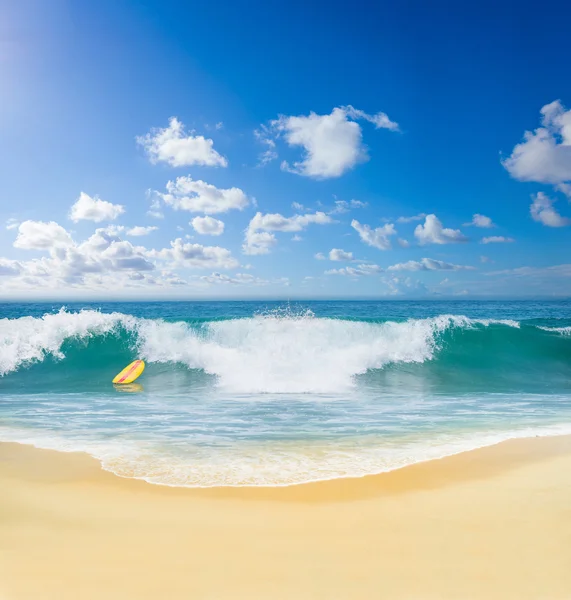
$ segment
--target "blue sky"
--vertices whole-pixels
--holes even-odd
[[[463,6],[450,2],[350,3],[257,2],[28,1],[17,4],[0,0],[0,73],[4,98],[0,110],[0,296],[5,298],[424,297],[558,297],[571,295],[571,81],[568,76],[571,55],[567,26],[571,10],[564,2],[543,13],[531,4],[502,2]]]

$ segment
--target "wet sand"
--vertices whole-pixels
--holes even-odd
[[[84,454],[66,454],[14,444],[0,444],[0,600],[249,599],[455,599],[571,599],[571,436],[509,441],[490,447],[369,477],[315,483],[283,488],[236,488],[194,489],[169,488],[121,478],[102,470],[97,461]]]

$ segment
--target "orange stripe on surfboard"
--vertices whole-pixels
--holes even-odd
[[[114,377],[113,383],[118,384],[122,383],[129,379],[137,370],[141,369],[141,374],[144,369],[144,362],[141,360],[136,360],[131,364],[123,375],[118,379]]]

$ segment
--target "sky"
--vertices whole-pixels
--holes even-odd
[[[571,296],[571,47],[568,41],[569,3],[555,2],[547,11],[527,2],[370,2],[228,1],[82,0],[0,0],[0,299],[401,298],[558,298]]]

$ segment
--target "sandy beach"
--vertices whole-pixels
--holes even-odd
[[[86,455],[58,453],[15,444],[0,444],[0,599],[5,600],[39,599],[44,600],[139,599],[144,598],[275,599],[399,598],[416,599],[512,598],[563,599],[571,595],[571,436],[512,441],[380,475],[282,488],[233,488],[197,489],[167,488],[117,477],[101,469],[98,462]]]

